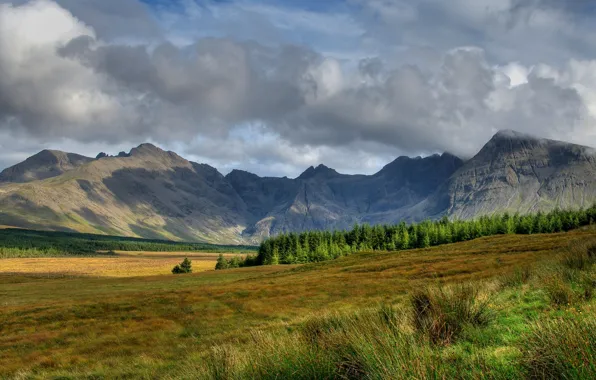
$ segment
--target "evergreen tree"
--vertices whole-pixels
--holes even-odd
[[[177,274],[192,273],[192,265],[191,261],[187,258],[185,258],[181,263],[175,266],[172,270],[172,274]]]

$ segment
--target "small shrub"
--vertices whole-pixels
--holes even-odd
[[[238,268],[241,266],[241,262],[242,262],[240,257],[235,256],[228,261],[228,267],[231,268]]]
[[[217,262],[215,268],[217,270],[219,270],[228,269],[229,265],[228,266],[228,262],[223,255],[224,254],[220,254],[217,260]]]
[[[523,359],[523,364],[530,378],[543,379],[596,379],[596,320],[592,318],[579,319],[568,318],[535,324],[522,343]]]
[[[172,270],[172,273],[175,274],[181,274],[183,273],[181,267],[180,269],[180,265],[176,265]]]
[[[410,299],[414,311],[413,318],[415,328],[429,338],[434,344],[449,344],[455,341],[466,325],[480,326],[485,325],[490,321],[491,317],[487,304],[479,301],[478,290],[474,285],[465,285],[461,284],[448,289],[442,288],[429,288],[415,292]]]
[[[181,263],[177,265],[172,269],[172,273],[175,274],[179,274],[192,273],[192,261],[187,258],[185,258]]]

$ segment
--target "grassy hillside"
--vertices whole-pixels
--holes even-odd
[[[225,252],[249,252],[254,251],[255,247],[230,245],[218,245],[203,243],[191,243],[112,236],[63,232],[24,230],[26,229],[9,229],[0,229],[0,258],[21,257],[51,257],[77,255],[94,255],[99,252],[114,251],[159,251],[163,252],[176,251]]]
[[[590,228],[566,233],[523,236],[502,235],[438,247],[397,252],[365,252],[317,264],[255,267],[193,274],[127,278],[50,278],[34,275],[0,276],[2,306],[0,317],[0,376],[80,378],[84,377],[173,378],[389,378],[520,378],[551,374],[555,377],[588,378],[596,374],[596,341],[594,319],[596,304],[592,298],[596,278],[590,249],[596,242],[596,230]]]

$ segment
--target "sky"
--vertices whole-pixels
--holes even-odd
[[[542,137],[563,140],[596,147],[596,1],[587,0],[170,0],[0,0],[0,169],[15,164],[46,147],[93,156],[102,151],[113,155],[148,141],[191,160],[212,165],[224,173],[236,168],[262,175],[296,177],[309,166],[322,163],[343,173],[373,173],[400,155],[416,156],[447,152],[466,158],[473,156],[498,130],[511,129]]]

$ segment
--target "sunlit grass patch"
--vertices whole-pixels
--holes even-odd
[[[11,259],[0,259],[0,273],[19,274],[34,274],[51,276],[57,274],[75,276],[125,277],[161,275],[170,275],[173,267],[180,262],[178,257],[168,258],[122,257],[87,257],[83,258],[77,257],[39,258]],[[215,266],[215,256],[211,260],[206,258],[193,261],[193,268],[194,272],[213,270]]]

